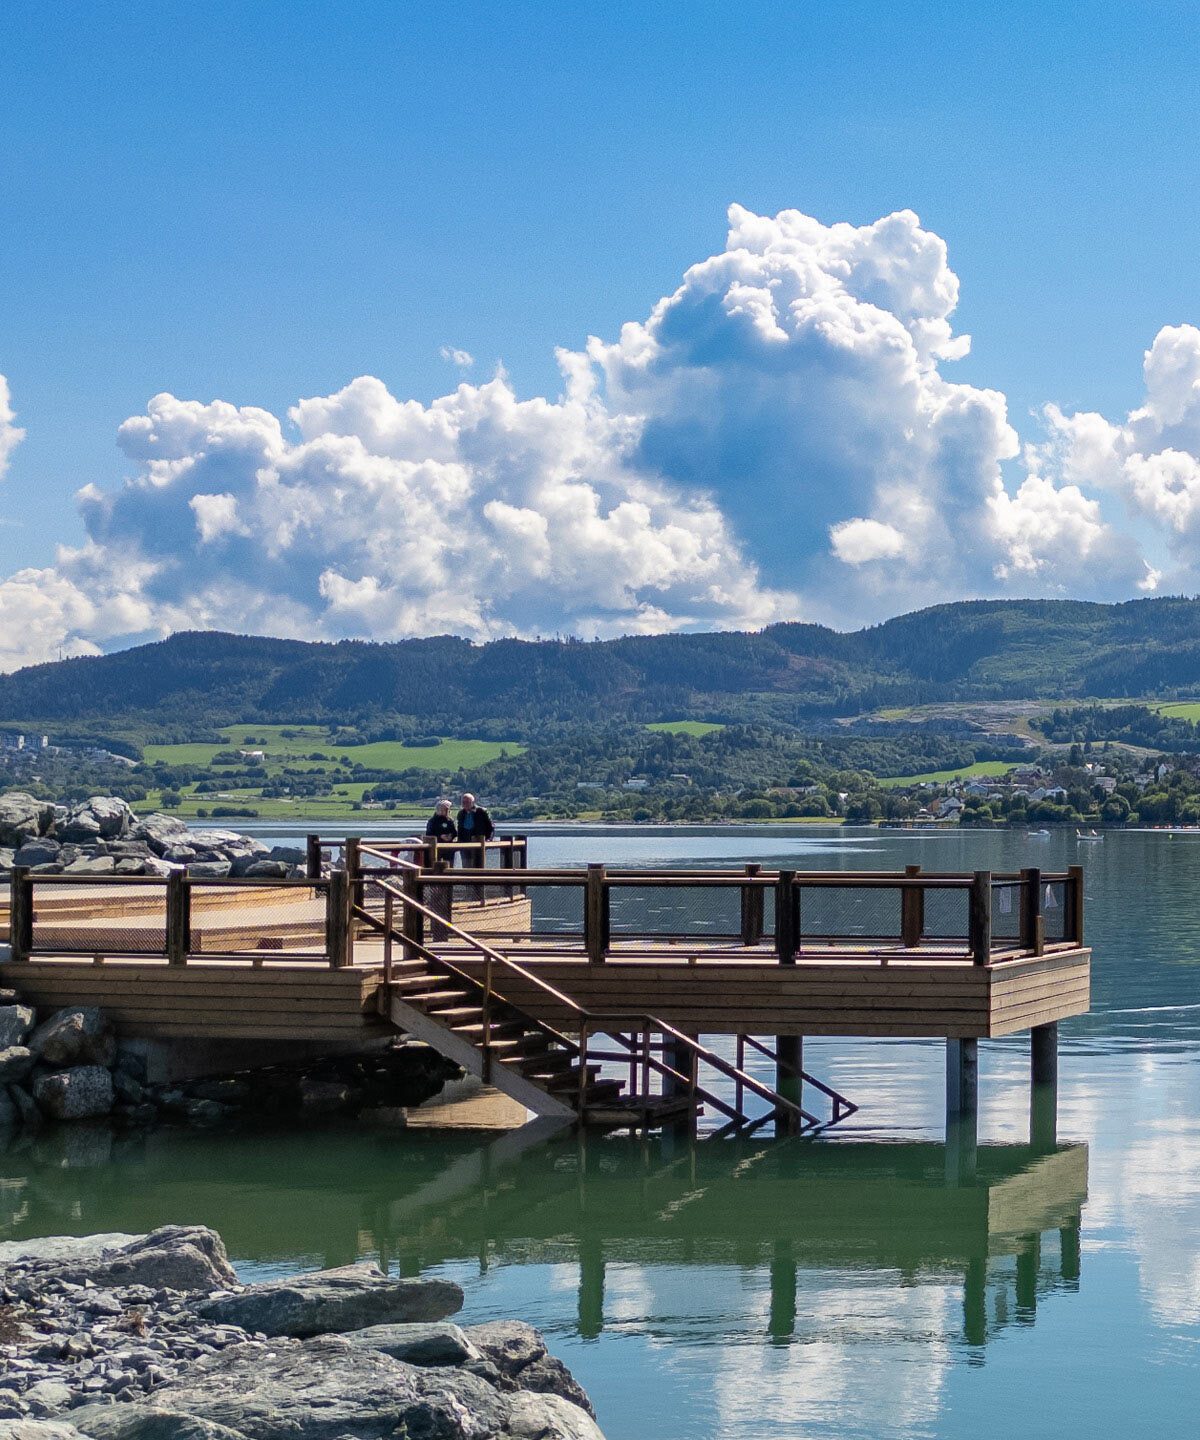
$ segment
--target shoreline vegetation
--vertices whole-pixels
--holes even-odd
[[[761,632],[659,635],[600,642],[503,640],[477,646],[453,637],[391,643],[309,643],[203,631],[108,655],[61,661],[0,676],[0,791],[23,791],[63,806],[115,794],[142,815],[168,811],[195,825],[261,821],[352,830],[371,818],[418,830],[437,798],[471,790],[507,826],[535,820],[634,823],[947,821],[964,825],[1200,824],[1200,600],[1162,599],[1110,606],[1055,602],[969,602],[937,607],[850,635],[799,624],[769,626]]]

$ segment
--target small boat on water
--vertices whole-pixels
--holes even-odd
[[[1103,840],[1104,836],[1093,829],[1087,832],[1077,831],[1077,840],[1085,842],[1094,842]]]
[[[1037,840],[1048,840],[1050,837],[1050,831],[1046,829],[1041,829],[1028,832],[1026,838]]]

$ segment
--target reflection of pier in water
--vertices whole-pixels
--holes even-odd
[[[904,1281],[959,1279],[963,1286],[963,1338],[978,1345],[1006,1323],[1032,1323],[1039,1295],[1055,1288],[1077,1289],[1080,1269],[1080,1214],[1087,1195],[1088,1148],[1080,1143],[1040,1151],[1025,1145],[983,1145],[970,1156],[974,1174],[962,1174],[962,1158],[953,1146],[930,1142],[860,1143],[831,1146],[672,1146],[669,1140],[561,1143],[517,1153],[515,1134],[460,1159],[435,1180],[388,1203],[378,1233],[403,1237],[390,1257],[412,1274],[429,1264],[475,1255],[484,1263],[577,1263],[579,1270],[579,1330],[594,1336],[604,1327],[605,1266],[710,1265],[769,1268],[771,1293],[769,1333],[778,1340],[793,1334],[797,1313],[797,1271],[896,1271]]]
[[[484,1142],[478,1134],[410,1133],[401,1153],[389,1136],[374,1145],[360,1132],[330,1129],[317,1136],[275,1135],[214,1138],[185,1132],[158,1132],[114,1152],[111,1162],[84,1170],[33,1169],[19,1156],[0,1157],[0,1186],[14,1205],[12,1234],[51,1233],[68,1213],[81,1231],[145,1229],[170,1221],[202,1221],[221,1231],[238,1262],[270,1265],[300,1254],[311,1264],[341,1264],[371,1253],[407,1274],[441,1264],[577,1266],[578,1330],[593,1337],[605,1327],[605,1269],[640,1270],[729,1266],[769,1277],[770,1307],[762,1329],[779,1343],[805,1328],[805,1316],[826,1283],[877,1276],[884,1285],[962,1287],[960,1337],[976,1348],[1008,1324],[1031,1324],[1041,1295],[1079,1285],[1080,1214],[1087,1195],[1087,1146],[980,1145],[964,1169],[962,1152],[939,1142],[699,1143],[661,1138],[540,1137],[537,1123]]]

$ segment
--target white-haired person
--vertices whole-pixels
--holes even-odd
[[[436,804],[434,813],[429,819],[425,828],[425,838],[442,843],[452,843],[457,839],[458,833],[456,825],[450,814],[451,802],[447,799],[440,799]]]

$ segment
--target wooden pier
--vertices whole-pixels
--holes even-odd
[[[1090,953],[1084,942],[1083,871],[973,874],[767,871],[531,868],[524,836],[461,847],[349,839],[332,846],[311,838],[307,877],[295,880],[65,876],[13,871],[7,915],[9,950],[0,977],[36,1005],[97,1004],[109,1010],[123,1034],[168,1044],[222,1044],[225,1058],[244,1046],[362,1047],[402,1031],[432,1046],[540,1115],[599,1124],[641,1126],[691,1122],[700,1110],[738,1132],[769,1121],[795,1133],[848,1119],[857,1107],[803,1068],[804,1035],[936,1038],[947,1042],[947,1116],[972,1119],[977,1109],[977,1041],[1030,1031],[1031,1077],[1044,1119],[1057,1068],[1056,1023],[1089,1008]]]

